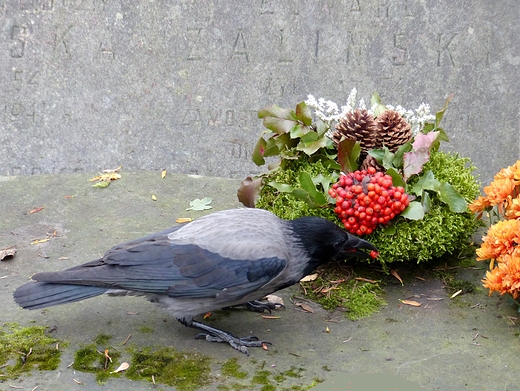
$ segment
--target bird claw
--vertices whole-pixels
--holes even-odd
[[[269,342],[261,341],[255,336],[251,336],[238,338],[229,333],[222,334],[218,336],[207,333],[198,333],[195,338],[198,339],[204,339],[209,342],[221,342],[229,343],[231,347],[249,356],[248,347],[262,347],[265,345],[273,345]]]
[[[265,301],[254,300],[246,303],[245,306],[249,311],[259,312],[262,313],[266,311],[272,314],[272,310],[276,310],[278,309],[285,308],[284,304],[278,303],[273,303]]]

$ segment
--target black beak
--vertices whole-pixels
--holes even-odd
[[[344,243],[344,246],[341,252],[343,256],[353,256],[367,258],[371,258],[371,256],[366,252],[361,249],[377,251],[377,248],[371,243],[367,241],[354,236],[349,235],[349,239]]]

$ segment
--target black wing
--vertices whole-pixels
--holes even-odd
[[[252,260],[248,259],[231,259],[201,248],[193,244],[172,244],[167,235],[177,228],[175,228],[119,245],[109,250],[103,258],[61,272],[39,273],[33,276],[34,280],[41,282],[68,284],[127,290],[139,292],[163,294],[179,298],[185,297],[194,298],[214,297],[223,290],[231,290],[234,297],[240,297],[256,290],[278,275],[286,267],[286,260],[275,257],[269,257]]]

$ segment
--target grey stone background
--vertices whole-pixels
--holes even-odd
[[[500,168],[514,163],[519,157],[519,107],[518,103],[520,54],[519,41],[520,3],[516,0],[332,0],[156,1],[125,2],[120,0],[0,0],[0,176],[92,171],[123,165],[124,170],[157,170],[165,168],[182,173],[238,178],[263,171],[250,161],[250,155],[262,126],[255,113],[262,107],[274,103],[292,108],[309,94],[343,103],[354,86],[367,101],[376,90],[387,103],[416,109],[422,101],[430,104],[434,111],[441,108],[448,94],[455,94],[443,123],[452,141],[444,147],[472,158],[484,183]]]

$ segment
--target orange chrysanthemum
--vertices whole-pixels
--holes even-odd
[[[513,299],[517,299],[519,295],[520,283],[520,258],[517,256],[506,255],[501,258],[497,266],[492,270],[487,272],[485,278],[482,280],[484,287],[490,289],[489,296],[494,291],[500,292],[501,295],[508,293],[512,295]]]
[[[509,196],[513,195],[515,188],[517,184],[515,180],[508,178],[498,178],[492,182],[489,186],[484,187],[484,191],[491,206],[492,205],[498,205],[503,203],[507,198]]]
[[[488,198],[486,197],[480,196],[470,204],[469,203],[468,207],[472,213],[476,214],[477,213],[482,212],[487,208],[491,206],[491,204]]]
[[[519,219],[520,217],[520,197],[512,198],[513,197],[508,197],[505,204],[505,210],[504,217],[507,219]]]
[[[520,257],[520,248],[516,247],[520,244],[520,220],[503,220],[491,226],[486,234],[483,238],[483,242],[480,248],[476,250],[478,260],[496,259],[498,261],[500,257],[507,254],[511,255],[518,254]]]
[[[520,180],[520,160],[513,165],[506,168],[501,169],[494,177],[494,180],[507,178],[513,180]]]

